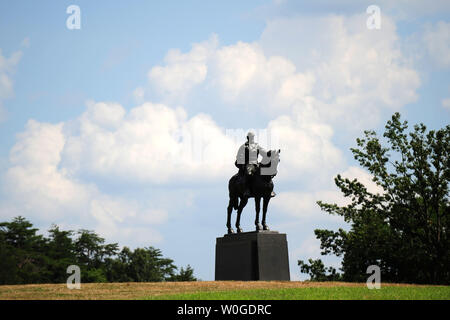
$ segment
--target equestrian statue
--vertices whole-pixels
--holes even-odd
[[[255,141],[255,135],[252,131],[247,134],[247,140],[239,149],[236,158],[235,165],[239,170],[229,181],[228,185],[229,193],[229,202],[227,210],[227,224],[228,234],[234,233],[231,223],[231,216],[233,209],[237,210],[236,227],[237,234],[242,232],[240,225],[240,219],[243,208],[246,206],[249,198],[254,198],[256,211],[255,224],[257,231],[264,230],[270,230],[266,223],[266,215],[268,206],[270,199],[276,195],[273,190],[274,186],[272,180],[277,175],[277,167],[280,160],[279,158],[280,150],[271,150],[267,151],[260,146]],[[261,197],[263,200],[263,207],[262,226],[259,222],[260,207]],[[259,162],[259,156],[263,159]]]

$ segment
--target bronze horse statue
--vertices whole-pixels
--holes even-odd
[[[255,200],[255,205],[256,213],[255,222],[256,230],[270,230],[266,223],[266,215],[268,206],[274,186],[272,180],[277,172],[277,167],[280,160],[279,158],[280,150],[269,150],[266,155],[262,154],[263,158],[257,169],[256,173],[249,178],[250,196],[246,192],[245,177],[239,173],[235,174],[229,181],[228,185],[229,193],[229,202],[227,210],[227,222],[228,234],[235,233],[231,225],[231,216],[233,209],[237,210],[236,227],[238,233],[242,232],[240,225],[240,220],[241,214],[248,201],[248,199],[253,197]],[[260,207],[261,197],[263,200],[263,209],[262,226],[259,222]]]

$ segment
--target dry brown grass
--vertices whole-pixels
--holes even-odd
[[[216,291],[260,289],[295,288],[318,287],[349,286],[365,286],[365,283],[328,282],[273,281],[203,281],[199,282],[180,282],[146,283],[91,283],[81,284],[81,290],[71,290],[67,288],[66,284],[44,284],[22,285],[8,285],[0,286],[0,300],[8,300],[12,299],[27,300],[38,300],[71,299],[94,300],[115,300],[138,299],[146,296],[196,292],[203,291]],[[385,284],[391,286],[396,286],[396,284]]]

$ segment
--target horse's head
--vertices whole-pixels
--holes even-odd
[[[263,158],[261,168],[261,175],[268,175],[275,176],[277,173],[277,168],[280,161],[280,149],[276,150],[269,150],[264,158],[264,155]]]

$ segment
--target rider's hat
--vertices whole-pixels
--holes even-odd
[[[254,132],[250,131],[247,133],[247,138],[252,137],[256,136],[255,135]]]

